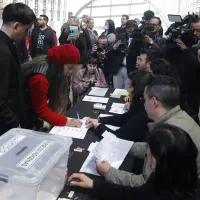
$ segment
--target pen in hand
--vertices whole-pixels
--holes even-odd
[[[76,110],[77,118],[78,119],[80,119],[80,116],[78,110]]]

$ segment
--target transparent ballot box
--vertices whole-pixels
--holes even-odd
[[[72,139],[70,138],[53,135],[51,134],[22,129],[12,129],[0,137],[0,188],[1,200],[56,200],[64,186],[70,146],[72,143]]]

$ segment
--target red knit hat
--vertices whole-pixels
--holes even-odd
[[[52,48],[48,50],[48,60],[54,63],[59,64],[76,64],[80,62],[80,55],[79,51],[74,45],[70,44],[65,44],[63,45],[57,46]]]

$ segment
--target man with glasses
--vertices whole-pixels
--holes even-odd
[[[185,88],[187,95],[187,102],[190,106],[192,109],[191,115],[196,119],[198,111],[199,113],[200,88],[200,70],[199,72],[200,65],[198,61],[198,51],[200,48],[200,18],[196,18],[192,21],[191,25],[191,29],[192,27],[194,31],[194,36],[195,36],[197,41],[199,41],[195,45],[187,47],[185,43],[180,39],[176,40],[177,45],[182,51],[182,58],[185,59],[186,66],[182,66],[180,67],[184,69],[185,72],[185,76],[183,81],[181,82],[186,83],[186,88]]]
[[[154,17],[150,19],[149,24],[151,24],[154,28],[154,30],[147,35],[145,35],[144,40],[145,44],[146,42],[147,47],[153,49],[161,54],[165,55],[166,45],[166,39],[164,38],[163,37],[160,33],[160,31],[162,28],[160,24],[161,24],[161,21],[159,17]]]

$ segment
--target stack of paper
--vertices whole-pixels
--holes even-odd
[[[81,127],[81,128],[70,127],[66,126],[61,126],[63,127],[57,126],[53,127],[53,128],[50,132],[50,134],[60,135],[61,136],[75,138],[80,139],[84,139],[86,134],[88,130],[88,128],[86,128],[85,122],[87,121],[82,120],[83,124]]]
[[[110,129],[114,131],[118,130],[120,127],[109,125],[105,124],[105,126],[106,126]]]
[[[108,90],[108,88],[104,88],[92,87],[92,89],[88,95],[95,96],[99,96],[104,97]]]
[[[100,114],[99,117],[100,118],[112,116],[114,115],[104,114]]]
[[[124,108],[125,104],[117,103],[113,103],[111,107],[111,110],[108,112],[118,114],[123,114],[127,112],[128,111]]]
[[[82,101],[85,101],[99,103],[103,103],[107,104],[107,103],[109,99],[109,98],[96,97],[90,96],[85,96]]]
[[[124,96],[128,96],[128,91],[124,89],[115,89],[115,90],[112,95],[117,95]]]
[[[91,152],[94,150],[99,142],[95,141],[97,142],[92,142],[88,148],[88,151]]]
[[[117,138],[116,136],[111,133],[104,134],[105,137],[100,141],[89,155],[85,162],[80,170],[80,172],[88,173],[91,174],[95,175],[99,175],[96,171],[96,160],[101,161],[106,161],[110,163],[112,167],[118,169],[124,160],[129,151],[133,144],[133,142],[128,141]]]

